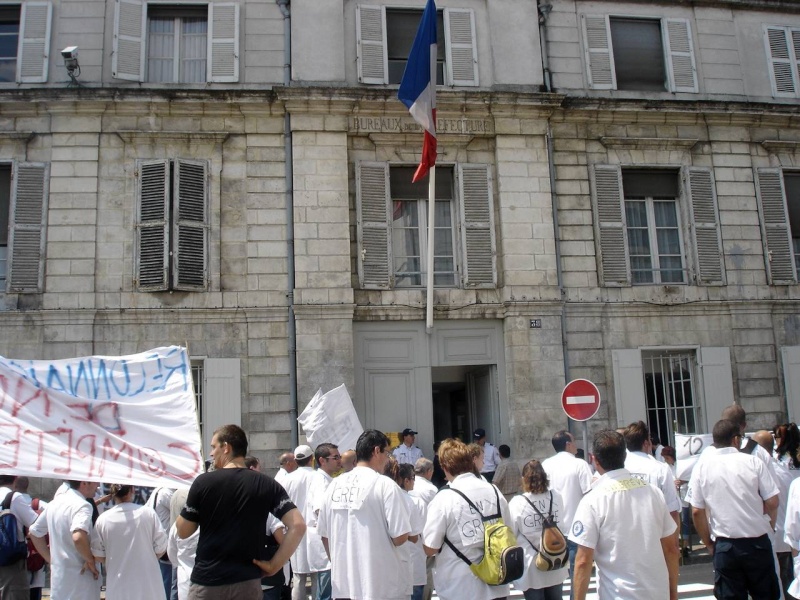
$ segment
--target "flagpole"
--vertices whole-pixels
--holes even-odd
[[[435,221],[435,178],[436,168],[434,164],[429,171],[428,225],[427,260],[427,295],[426,318],[426,333],[431,334],[433,330],[433,308],[434,286],[434,243]]]

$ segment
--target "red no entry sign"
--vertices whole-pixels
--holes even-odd
[[[590,381],[585,379],[575,379],[567,384],[562,393],[562,406],[567,416],[576,421],[585,421],[593,417],[598,411],[600,404],[600,396],[599,391],[596,385]]]

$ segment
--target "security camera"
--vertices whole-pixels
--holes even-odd
[[[77,59],[78,55],[78,46],[71,46],[64,48],[61,52],[62,57],[66,60],[67,59]]]

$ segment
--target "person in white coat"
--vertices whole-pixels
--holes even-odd
[[[133,485],[111,485],[111,491],[115,505],[100,515],[96,523],[91,542],[92,553],[99,562],[104,562],[106,566],[107,597],[114,600],[165,599],[166,595],[158,560],[167,551],[167,535],[154,509],[148,506],[140,506],[132,502],[135,491]]]

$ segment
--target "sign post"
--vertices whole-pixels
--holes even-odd
[[[563,409],[567,416],[576,421],[583,422],[583,445],[585,454],[588,454],[588,427],[586,422],[597,414],[600,406],[600,394],[596,385],[591,381],[584,379],[576,379],[569,382],[564,388],[561,399]]]

